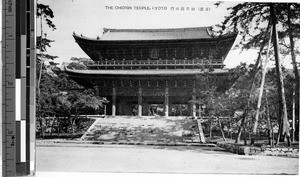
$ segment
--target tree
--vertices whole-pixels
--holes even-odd
[[[42,107],[43,104],[39,103],[44,99],[42,99],[41,90],[41,84],[42,76],[44,72],[42,71],[46,68],[44,64],[45,60],[52,60],[58,57],[43,53],[46,52],[48,47],[51,47],[50,43],[55,41],[48,39],[47,40],[47,35],[43,33],[43,24],[45,21],[49,28],[53,30],[57,29],[56,28],[51,19],[54,18],[53,12],[51,8],[47,5],[42,4],[38,3],[37,6],[37,19],[40,19],[40,25],[41,31],[40,36],[37,36],[37,48],[39,49],[39,53],[37,55],[37,75],[38,73],[37,80],[37,117],[41,118],[42,117],[41,112],[43,108]]]
[[[299,103],[300,89],[300,81],[299,72],[296,60],[296,55],[295,40],[300,38],[300,27],[299,23],[300,15],[300,4],[294,3],[288,3],[282,5],[282,9],[283,9],[282,13],[279,17],[278,21],[282,22],[283,26],[285,30],[283,32],[279,33],[279,35],[281,39],[285,39],[287,36],[289,39],[289,45],[286,44],[284,40],[282,40],[281,44],[286,47],[287,51],[289,51],[285,53],[290,53],[292,61],[293,68],[294,74],[294,78],[295,87],[294,85],[295,101],[294,99],[295,105],[295,119],[299,121],[300,101]],[[296,124],[296,132],[299,132],[299,124]],[[299,139],[298,134],[299,133],[296,133],[297,139]]]
[[[59,104],[59,106],[57,106],[57,110],[62,113],[63,113],[63,115],[69,118],[71,126],[72,132],[73,135],[75,132],[75,122],[80,114],[86,114],[90,112],[90,110],[95,110],[103,106],[103,103],[107,103],[107,100],[102,98],[96,97],[93,91],[94,90],[89,89],[82,92],[80,91],[71,91],[65,94],[61,94],[57,97],[57,101]]]
[[[257,131],[258,121],[260,115],[260,111],[262,99],[263,94],[264,90],[265,78],[267,72],[269,56],[269,51],[271,43],[272,31],[273,26],[272,28],[271,26],[270,31],[270,38],[269,40],[267,52],[265,60],[262,63],[262,71],[261,82],[259,95],[258,100],[257,106],[256,110],[255,119],[254,125],[252,133],[255,135],[256,135]],[[255,136],[254,136],[251,140],[251,144],[253,145],[254,144]],[[269,125],[269,121],[268,119],[268,123]]]
[[[264,49],[267,38],[264,37],[265,33],[271,24],[269,23],[272,16],[273,22],[273,31],[274,29],[274,25],[278,21],[274,19],[280,19],[284,10],[285,9],[281,8],[284,4],[276,3],[277,4],[263,3],[241,3],[233,7],[229,8],[231,11],[230,15],[225,18],[222,25],[223,29],[229,29],[236,30],[240,29],[239,32],[242,37],[242,39],[238,45],[242,50],[246,49],[255,48],[260,48],[259,56],[267,49]],[[283,83],[281,79],[282,77],[280,70],[280,64],[279,60],[276,60],[277,75],[278,95],[280,105],[278,111],[278,120],[284,122],[284,126],[287,126],[286,107],[284,100],[284,88],[280,86]],[[279,58],[275,47],[277,47],[276,43],[273,43],[275,52],[275,58]],[[274,5],[274,15],[271,16],[270,10]],[[286,132],[285,128],[283,128],[282,131]],[[258,59],[255,63],[259,63]],[[221,5],[218,2],[217,5]],[[274,36],[278,35],[276,33]],[[260,60],[260,57],[257,58]]]
[[[230,87],[234,80],[230,77],[224,76],[218,76],[212,75],[209,70],[203,74],[198,76],[197,78],[199,85],[197,85],[197,94],[198,100],[195,102],[199,104],[199,116],[201,116],[201,114],[206,114],[206,112],[208,112],[210,119],[210,137],[212,137],[212,133],[213,123],[214,119],[217,119],[218,125],[222,134],[223,139],[226,141],[225,135],[224,134],[223,127],[219,118],[220,116],[224,116],[223,112],[227,112],[222,110],[222,108],[226,109],[222,101],[224,101],[225,100],[219,101],[223,98],[222,96]],[[201,120],[197,120],[200,134],[200,140],[204,139],[204,135],[203,134],[201,138]],[[207,107],[202,112],[202,106],[203,106]]]
[[[254,111],[255,104],[256,88],[258,87],[259,79],[259,75],[257,66],[257,62],[255,65],[251,65],[247,66],[246,64],[242,64],[235,69],[234,71],[238,73],[239,77],[234,84],[227,92],[228,98],[235,104],[231,104],[231,108],[235,111],[242,111],[242,114],[238,117],[241,117],[240,122],[241,122],[237,133],[236,139],[235,143],[239,143],[243,132],[244,136],[244,140],[245,144],[247,143],[246,139],[246,132],[250,132],[250,128],[245,126],[247,125],[245,124],[251,124],[250,120]]]
[[[89,89],[85,89],[79,85],[69,77],[66,73],[62,71],[58,68],[53,68],[55,74],[45,73],[41,79],[40,90],[41,88],[40,101],[38,105],[37,104],[38,110],[37,108],[39,127],[38,131],[43,138],[44,132],[45,122],[45,117],[63,117],[67,118],[70,122],[70,126],[73,133],[75,132],[75,123],[77,119],[79,114],[90,114],[90,112],[94,112],[105,103],[107,103],[107,100],[96,95],[93,90]]]
[[[287,137],[287,143],[289,147],[290,145],[290,139],[289,126],[287,114],[286,100],[285,97],[284,85],[283,80],[281,67],[280,63],[279,52],[278,39],[277,26],[276,28],[277,22],[277,17],[276,17],[274,8],[274,4],[270,4],[270,9],[273,31],[273,43],[274,47],[275,59],[277,75],[278,95],[282,104],[282,108],[281,106],[280,109],[283,108],[283,115],[279,115],[280,117],[279,117],[282,123],[281,122],[282,131],[280,132],[282,136],[283,135]],[[278,144],[279,142],[279,137],[277,143]],[[281,116],[282,116],[284,117],[281,118]]]

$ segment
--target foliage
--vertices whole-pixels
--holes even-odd
[[[97,109],[107,102],[105,99],[95,96],[94,91],[90,89],[84,90],[78,84],[68,77],[68,75],[55,67],[57,75],[51,75],[48,73],[44,73],[41,79],[41,91],[39,104],[37,104],[37,111],[39,126],[38,132],[43,136],[44,126],[45,118],[48,117],[63,117],[68,118],[71,129],[74,134],[75,130],[75,122],[80,114],[91,114],[95,113]]]
[[[209,117],[211,122],[216,118],[225,117],[228,119],[222,120],[222,128],[226,127],[227,133],[237,136],[238,131],[244,112],[247,108],[248,112],[245,124],[245,135],[252,131],[259,92],[261,73],[257,74],[253,84],[252,81],[252,73],[255,70],[254,65],[247,65],[242,63],[235,68],[231,69],[227,78],[222,80],[231,81],[231,84],[225,83],[231,86],[224,91],[226,92],[217,92],[218,88],[222,87],[222,83],[216,82],[211,79],[215,76],[207,76],[207,79],[202,78],[201,86],[202,86],[198,93],[198,103],[203,104],[206,106],[205,112],[203,114]],[[275,69],[270,69],[267,73],[264,88],[264,94],[262,99],[261,114],[259,122],[258,132],[266,137],[268,132],[266,107],[268,106],[270,119],[275,133],[277,133],[278,123],[277,124],[278,110],[278,103],[276,77],[275,73],[276,73]],[[292,116],[292,109],[293,89],[294,87],[292,83],[293,77],[291,76],[291,72],[283,68],[286,92],[285,92],[287,101],[288,113],[290,119]],[[211,128],[214,129],[215,125]]]
[[[72,57],[71,60],[72,62],[69,64],[68,64],[67,68],[72,69],[80,70],[84,70],[87,69],[87,65],[88,65],[94,64],[94,61],[90,59],[86,58],[82,58]]]
[[[86,65],[75,62],[71,62],[73,63],[68,64],[67,68],[71,69],[82,70],[86,70],[87,68],[87,66]]]
[[[55,24],[52,22],[52,18],[54,18],[54,15],[52,9],[47,5],[42,4],[38,3],[37,6],[37,19],[40,19],[40,22],[41,26],[39,26],[41,31],[40,36],[37,36],[37,43],[36,47],[40,50],[40,53],[36,55],[39,62],[41,61],[39,60],[52,60],[58,57],[47,54],[42,54],[42,52],[46,52],[48,47],[51,47],[50,43],[54,42],[54,40],[48,39],[46,36],[46,34],[43,34],[42,24],[45,22],[48,26],[48,27],[54,31],[56,28]]]
[[[37,18],[43,17],[41,18],[45,19],[46,23],[50,29],[55,30],[56,28],[55,24],[53,23],[51,19],[54,18],[54,14],[52,10],[49,6],[50,5],[46,5],[39,3],[37,3],[37,15],[36,13]]]

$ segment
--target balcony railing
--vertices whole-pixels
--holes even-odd
[[[204,66],[222,66],[223,64],[223,59],[194,59],[190,60],[186,59],[184,60],[104,60],[98,61],[91,65],[87,65],[93,67],[95,67],[101,66],[102,67],[111,67],[126,66],[131,67],[138,66],[195,66],[199,65]]]

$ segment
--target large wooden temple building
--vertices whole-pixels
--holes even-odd
[[[84,87],[96,89],[99,96],[105,97],[110,101],[106,108],[107,115],[128,115],[145,116],[149,115],[172,116],[182,115],[191,116],[196,116],[195,94],[197,86],[202,83],[197,82],[196,76],[206,73],[223,76],[228,71],[224,69],[224,61],[234,42],[236,37],[236,33],[230,33],[223,35],[213,35],[212,27],[200,27],[196,28],[153,29],[104,29],[102,37],[90,38],[75,34],[73,36],[78,44],[82,49],[94,62],[85,70],[79,70],[66,68],[66,71],[72,79]],[[180,113],[176,112],[176,107],[183,108]]]

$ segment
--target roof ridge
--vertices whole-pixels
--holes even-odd
[[[177,31],[181,31],[198,30],[206,30],[212,27],[213,26],[204,26],[202,27],[192,27],[176,28],[159,28],[139,29],[134,28],[132,29],[127,29],[107,28],[103,28],[104,33],[109,32],[162,32]]]

